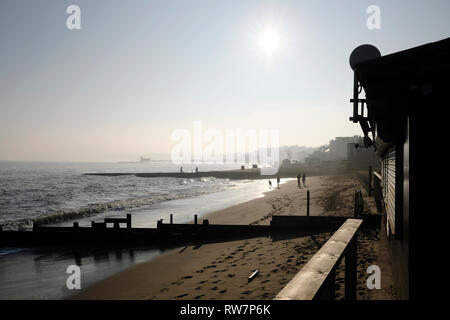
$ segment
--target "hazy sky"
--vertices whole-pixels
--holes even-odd
[[[168,154],[175,143],[170,140],[171,134],[177,127],[192,130],[194,120],[202,120],[204,127],[222,130],[226,128],[267,128],[280,129],[280,144],[315,146],[327,143],[332,137],[362,134],[359,126],[348,121],[352,108],[349,102],[352,92],[352,73],[348,63],[349,54],[358,44],[369,43],[377,46],[383,55],[441,39],[450,36],[450,1],[374,1],[352,1],[172,0],[143,0],[49,1],[1,0],[0,9],[0,160],[29,160],[94,161],[134,160],[140,155]],[[66,9],[71,3],[81,7],[81,30],[68,30],[66,26]],[[366,27],[367,7],[373,4],[381,8],[381,30],[370,30]],[[268,29],[271,33],[267,43],[259,43]],[[264,45],[274,48],[270,56]]]

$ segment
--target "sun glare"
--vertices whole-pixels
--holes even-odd
[[[271,56],[278,48],[280,43],[280,39],[279,35],[276,30],[271,27],[267,27],[260,33],[259,38],[259,46],[266,56]]]

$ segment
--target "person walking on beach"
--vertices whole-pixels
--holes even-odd
[[[307,174],[303,173],[302,178],[303,186],[306,187],[305,185],[306,175]]]
[[[183,167],[181,165],[180,170],[180,172],[183,173]]]
[[[269,182],[269,189],[272,189],[272,183],[270,179]]]
[[[278,175],[277,180],[277,185],[278,189],[280,189],[279,184],[280,186],[280,178]]]
[[[298,173],[297,178],[298,184],[298,188],[301,188],[301,175],[302,174]]]
[[[195,172],[198,173],[198,167],[196,167]]]

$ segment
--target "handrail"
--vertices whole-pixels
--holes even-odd
[[[380,174],[374,171],[373,172],[374,177],[375,175],[381,182],[382,179]]]
[[[321,248],[283,289],[276,295],[275,300],[302,300],[325,299],[334,299],[335,295],[335,278],[337,266],[345,255],[345,298],[351,300],[356,300],[356,258],[357,236],[360,227],[363,220],[359,219],[348,219]]]

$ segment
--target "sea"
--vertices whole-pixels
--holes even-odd
[[[0,224],[4,230],[31,230],[33,221],[37,221],[42,224],[59,226],[72,225],[75,220],[81,225],[90,225],[91,221],[99,221],[107,217],[124,217],[128,213],[132,214],[132,227],[155,227],[158,220],[168,220],[171,213],[175,223],[184,223],[193,220],[195,213],[200,218],[208,213],[263,196],[263,192],[268,191],[268,183],[266,179],[256,180],[234,180],[205,177],[192,179],[178,178],[145,178],[132,175],[112,176],[83,175],[87,173],[179,172],[181,166],[168,162],[100,163],[36,162],[0,161]],[[177,248],[164,249],[151,247],[110,250],[93,248],[82,252],[66,248],[0,248],[0,299],[66,299],[79,292],[66,288],[67,267],[71,265],[79,265],[82,272],[82,290],[102,280],[138,263],[148,261],[168,250],[177,250]],[[189,165],[183,165],[183,172],[194,172],[196,166],[201,172],[238,169],[238,166],[216,165]]]

